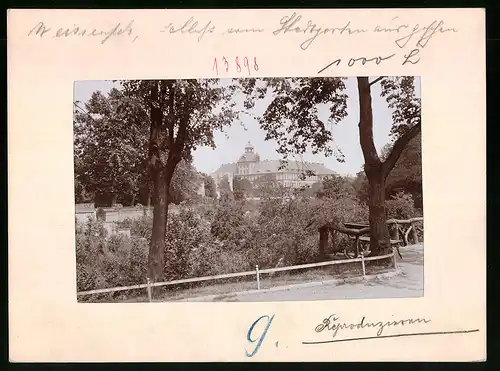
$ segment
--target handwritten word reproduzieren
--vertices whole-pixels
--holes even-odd
[[[224,55],[220,60],[216,57],[213,62],[213,71],[215,71],[218,76],[220,71],[228,73],[231,71],[235,71],[240,74],[245,69],[250,77],[252,71],[259,71],[259,66],[257,62],[257,58],[253,56],[253,60],[249,59],[247,56],[243,57],[243,62],[237,55],[232,61],[228,60]]]
[[[401,319],[389,321],[380,321],[372,322],[366,321],[366,317],[362,317],[360,321],[356,323],[350,323],[340,322],[338,317],[333,314],[323,320],[322,323],[315,327],[315,331],[319,333],[324,330],[328,330],[332,332],[332,336],[335,337],[339,330],[349,330],[362,329],[366,327],[378,329],[377,330],[376,336],[381,336],[386,327],[409,326],[417,324],[426,324],[430,322],[430,319],[422,318],[417,318]]]

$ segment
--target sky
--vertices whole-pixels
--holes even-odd
[[[244,150],[249,140],[262,160],[279,160],[280,156],[276,151],[276,141],[265,141],[265,132],[251,116],[243,115],[240,120],[225,128],[224,132],[215,132],[216,149],[205,147],[200,147],[193,153],[193,164],[197,170],[209,174],[215,171],[224,163],[236,162]],[[328,168],[342,175],[354,175],[361,170],[364,162],[359,140],[358,126],[359,114],[356,79],[352,77],[345,81],[348,98],[347,105],[347,117],[339,123],[331,126],[335,146],[341,150],[345,158],[345,163],[338,162],[335,157],[326,157],[321,154],[314,155],[309,152],[302,156],[302,161],[318,162],[322,163]],[[384,98],[380,98],[380,84],[375,84],[372,88],[372,105],[374,128],[374,140],[379,153],[383,146],[390,141],[389,133],[392,123],[392,111],[388,108]],[[74,100],[80,102],[80,107],[84,108],[84,102],[88,101],[94,91],[100,91],[105,94],[115,85],[112,81],[75,81],[75,93]],[[256,104],[254,114],[264,113],[265,108],[270,102],[273,97],[269,97]],[[416,92],[420,97],[420,79],[416,78]],[[327,109],[320,110],[320,116],[327,117]],[[243,99],[242,95],[234,99],[240,103]]]

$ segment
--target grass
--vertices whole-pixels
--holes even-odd
[[[248,276],[195,283],[182,284],[170,287],[162,287],[158,296],[154,301],[174,301],[210,295],[217,295],[219,300],[232,296],[237,292],[253,290],[257,289],[256,276]],[[353,263],[319,267],[305,270],[278,272],[271,274],[262,274],[260,277],[260,288],[265,289],[302,283],[327,281],[334,279],[344,279],[362,276],[362,269],[360,263]],[[118,294],[113,298],[102,298],[99,302],[117,303],[146,302],[148,301],[146,289],[125,291]],[[388,272],[388,264],[380,266],[366,262],[366,275],[380,273]],[[384,262],[389,262],[389,260],[384,259]]]

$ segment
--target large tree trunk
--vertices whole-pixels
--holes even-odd
[[[376,150],[373,137],[373,121],[371,91],[368,77],[358,77],[358,84],[360,115],[359,128],[360,142],[365,162],[364,168],[369,182],[369,212],[370,234],[370,248],[373,255],[383,255],[390,246],[390,237],[388,227],[386,221],[385,196],[385,178],[383,165]]]
[[[370,235],[370,248],[372,252],[372,255],[383,255],[391,252],[390,237],[388,226],[387,224],[385,200],[385,181],[381,173],[380,175],[369,178],[370,193],[369,194],[369,213]]]
[[[148,277],[153,283],[162,281],[164,274],[164,255],[165,243],[166,221],[166,189],[167,185],[165,180],[164,165],[161,159],[161,131],[163,119],[163,115],[161,107],[158,101],[158,93],[159,83],[152,81],[150,89],[150,108],[151,122],[149,144],[149,167],[153,183],[153,225],[148,260]],[[159,290],[153,290],[153,296],[157,294]]]
[[[381,161],[375,147],[373,136],[373,118],[372,109],[371,90],[370,86],[382,78],[379,78],[370,83],[368,77],[357,77],[358,85],[360,116],[359,126],[360,142],[365,162],[364,169],[368,179],[369,185],[369,210],[370,232],[370,244],[372,255],[380,255],[392,251],[388,226],[386,222],[385,193],[385,182],[388,176],[408,142],[420,132],[420,123],[413,126],[403,135],[397,139],[391,151],[384,162]]]
[[[329,231],[327,227],[323,226],[324,227],[319,228],[319,254],[319,258],[321,261],[325,260],[326,256],[326,250],[328,246],[329,235]]]
[[[151,241],[148,259],[148,276],[151,282],[161,282],[163,278],[165,262],[164,260],[165,240],[167,214],[166,203],[166,191],[167,187],[166,180],[164,176],[164,172],[159,169],[153,175],[154,188],[153,195],[153,203],[154,207],[153,212],[153,223]]]

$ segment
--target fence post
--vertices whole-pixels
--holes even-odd
[[[361,260],[362,266],[363,276],[367,275],[366,274],[365,264],[364,257],[364,251],[361,251],[360,256],[361,254]]]
[[[417,232],[416,227],[413,221],[410,224],[410,225],[412,229],[412,236],[414,241],[413,242],[414,244],[418,244],[419,242],[418,236]]]
[[[151,291],[150,280],[151,279],[147,278],[147,288],[148,298],[149,302],[152,302],[152,296]]]
[[[395,249],[397,248],[393,247],[393,253],[392,251],[393,259],[393,265],[396,270],[396,256]]]
[[[259,269],[258,265],[256,265],[256,269],[257,285],[257,289],[260,290],[260,284]]]

